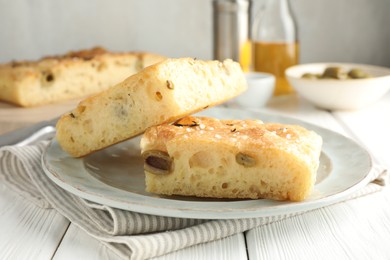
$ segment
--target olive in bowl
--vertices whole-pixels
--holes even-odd
[[[390,88],[390,68],[362,64],[340,63],[312,63],[310,64],[303,64],[290,67],[285,71],[286,78],[298,94],[318,107],[330,110],[354,110],[362,108],[373,103],[382,97]]]
[[[324,69],[324,70],[321,74],[317,73],[304,73],[301,78],[314,79],[336,79],[340,80],[351,79],[357,79],[370,78],[373,76],[372,75],[359,68],[354,68],[347,70],[341,67],[328,67]]]

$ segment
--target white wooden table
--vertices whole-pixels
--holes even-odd
[[[163,256],[156,259],[330,259],[390,259],[390,192],[387,187],[384,191],[310,212],[239,234],[217,241],[192,247]],[[4,187],[0,183],[0,259],[117,259],[116,255],[96,240],[89,236],[55,211],[40,209]],[[262,111],[276,113],[304,120],[336,131],[355,139],[368,149],[383,166],[390,168],[390,92],[375,104],[360,111],[348,112],[330,112],[317,109],[303,100],[295,96],[291,96],[273,99]],[[77,103],[69,102],[64,104],[30,109],[17,108],[10,105],[0,103],[0,133],[52,118],[71,109]]]

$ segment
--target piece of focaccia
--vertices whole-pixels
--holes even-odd
[[[0,65],[0,100],[10,102],[20,106],[29,107],[42,105],[71,99],[82,98],[89,95],[97,93],[124,80],[129,76],[136,73],[145,67],[165,59],[163,56],[151,53],[133,52],[111,52],[101,48],[97,47],[92,49],[70,52],[64,55],[46,57],[36,61],[26,61],[12,62]]]
[[[264,198],[280,200],[302,201],[309,195],[315,182],[322,142],[322,138],[314,132],[296,125],[288,125],[273,123],[265,123],[255,120],[221,120],[204,117],[193,117],[189,116],[182,119],[172,124],[166,124],[149,128],[144,134],[141,140],[141,147],[146,177],[146,191],[166,195],[178,195],[219,198],[248,198],[253,199]]]
[[[148,127],[166,122],[171,122],[181,117],[224,102],[244,92],[247,88],[245,77],[238,63],[231,60],[219,61],[203,61],[190,58],[182,58],[178,59],[169,59],[148,67],[105,91],[82,101],[72,112],[65,115],[58,121],[56,138],[63,149],[73,156],[77,157],[82,156],[140,134],[144,132]]]

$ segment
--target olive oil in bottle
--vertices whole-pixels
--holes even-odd
[[[267,72],[275,75],[276,81],[274,95],[284,95],[293,93],[294,91],[287,81],[284,74],[285,69],[299,62],[299,46],[296,23],[292,14],[288,0],[270,0],[259,12],[254,21],[252,34],[253,46],[252,50],[253,56],[253,70],[261,72]]]
[[[293,89],[288,82],[284,75],[285,69],[298,63],[299,49],[299,44],[296,42],[289,43],[285,42],[253,42],[253,48],[254,62],[253,66],[255,71],[267,72],[274,75],[276,79],[274,95],[282,95],[294,93]]]

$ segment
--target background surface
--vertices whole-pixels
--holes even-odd
[[[100,45],[114,51],[140,50],[159,53],[171,57],[181,57],[186,56],[207,59],[212,59],[212,0],[83,0],[0,0],[0,62],[24,59],[37,59],[43,56],[63,53],[69,51]],[[301,63],[324,61],[357,62],[390,67],[390,0],[290,0],[298,22],[301,47]],[[253,0],[252,13],[256,14],[259,9],[268,0]]]

